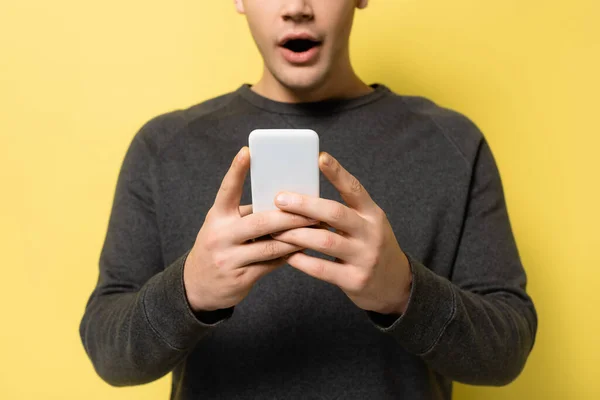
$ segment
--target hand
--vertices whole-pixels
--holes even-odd
[[[334,262],[309,256],[301,252],[292,255],[286,260],[290,265],[314,277],[339,286],[354,303],[360,308],[385,314],[401,314],[405,312],[412,282],[412,276],[408,260],[398,243],[385,213],[372,199],[360,182],[346,170],[329,154],[322,152],[319,158],[319,166],[322,172],[340,193],[346,205],[330,200],[288,192],[279,193],[274,202],[281,210],[316,219],[336,229],[334,233],[326,229],[302,228],[292,229],[272,236],[281,242],[318,251],[337,258]],[[284,195],[285,201],[280,203],[280,195]]]
[[[312,225],[318,223],[300,215],[278,210],[252,214],[252,206],[240,206],[243,186],[249,167],[249,153],[247,147],[243,147],[232,163],[222,182],[214,203],[207,215],[184,265],[184,283],[189,304],[194,311],[212,311],[231,307],[237,304],[245,298],[254,284],[264,275],[285,264],[284,256],[303,249],[303,247],[275,240],[267,236],[267,240],[254,241],[253,239],[278,231]]]

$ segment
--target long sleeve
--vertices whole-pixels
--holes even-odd
[[[144,136],[151,130],[149,122],[135,136],[124,159],[119,175],[105,241],[100,255],[98,282],[88,301],[80,326],[80,335],[86,351],[100,377],[111,385],[120,386],[148,383],[169,373],[189,352],[205,333],[228,318],[231,314],[213,323],[203,323],[191,309],[187,301],[183,279],[183,268],[188,251],[168,266],[163,265],[161,246],[155,211],[155,188],[153,182],[153,170],[156,158]]]
[[[502,385],[509,383],[519,375],[533,346],[537,327],[537,315],[532,301],[526,292],[526,275],[520,260],[509,219],[499,172],[488,144],[483,140],[473,167],[468,204],[461,237],[450,279],[438,275],[424,265],[410,253],[406,252],[414,277],[406,313],[390,322],[383,315],[367,312],[378,329],[391,335],[408,351],[419,356],[435,371],[453,380],[469,384]]]

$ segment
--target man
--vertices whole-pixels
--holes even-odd
[[[501,181],[491,150],[481,132],[466,117],[418,97],[398,96],[382,85],[366,85],[356,76],[350,62],[348,45],[355,9],[367,7],[367,0],[235,0],[237,11],[245,15],[264,62],[264,74],[258,83],[192,107],[158,116],[143,126],[133,140],[123,162],[100,262],[99,281],[88,303],[80,327],[81,338],[98,374],[115,387],[152,382],[173,370],[172,399],[237,398],[451,399],[451,381],[485,385],[506,385],[519,375],[533,346],[537,325],[536,311],[525,289],[526,279],[509,222]],[[321,137],[321,199],[286,192],[276,199],[279,210],[253,214],[249,204],[250,186],[246,178],[251,159],[245,143],[251,129],[280,127],[313,128]]]

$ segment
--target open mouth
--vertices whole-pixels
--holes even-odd
[[[315,41],[308,39],[291,39],[284,43],[283,47],[295,53],[303,53],[308,51],[315,47],[320,46],[322,42]]]

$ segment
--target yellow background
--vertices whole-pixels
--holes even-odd
[[[77,326],[97,276],[97,264],[122,157],[134,133],[151,117],[236,89],[243,82],[256,82],[262,66],[242,16],[235,15],[232,1],[180,0],[30,1],[4,0],[0,6],[0,167],[2,194],[0,198],[1,243],[0,308],[0,399],[167,399],[170,377],[142,387],[115,389],[99,380],[80,343]],[[599,369],[600,242],[599,135],[600,8],[596,0],[551,1],[545,0],[377,0],[357,16],[351,51],[358,73],[368,82],[383,82],[399,93],[423,95],[470,116],[488,137],[501,170],[513,226],[530,281],[529,290],[536,303],[540,319],[537,342],[524,373],[512,384],[503,388],[474,388],[457,385],[456,399],[600,399]]]

